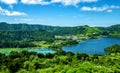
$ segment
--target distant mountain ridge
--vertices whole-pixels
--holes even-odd
[[[5,22],[0,22],[0,31],[32,31],[37,30],[42,31],[49,32],[56,35],[74,35],[78,34],[91,35],[95,35],[93,34],[97,35],[101,35],[99,34],[103,35],[107,35],[110,34],[110,35],[114,34],[115,35],[120,35],[120,24],[114,25],[107,27],[91,27],[87,25],[82,26],[68,27],[62,27],[54,26],[40,25],[31,25],[23,23],[17,24],[9,24]]]
[[[24,31],[37,30],[42,29],[46,29],[53,28],[51,26],[41,25],[29,25],[24,23],[16,24],[9,24],[5,22],[0,22],[0,30],[5,30],[18,31],[22,31],[20,30]]]
[[[17,30],[18,31],[23,30],[27,31],[25,30],[37,30],[41,29],[46,30],[54,30],[58,28],[58,29],[63,28],[78,28],[83,26],[68,27],[52,26],[45,25],[35,24],[30,25],[25,23],[14,24],[10,24],[5,22],[0,22],[0,30],[15,30],[13,31]],[[116,28],[116,27],[120,28],[120,24],[115,24],[117,25],[113,25],[109,27],[102,27],[105,28],[110,28],[112,27]],[[88,25],[83,25],[84,28],[84,26],[89,27]]]

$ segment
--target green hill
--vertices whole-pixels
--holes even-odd
[[[9,47],[14,45],[14,43],[27,43],[40,41],[53,42],[55,41],[55,37],[56,35],[64,37],[65,36],[74,36],[72,35],[79,37],[83,37],[96,38],[102,36],[116,37],[120,37],[120,25],[118,24],[119,25],[115,25],[108,27],[91,27],[86,25],[82,26],[70,27],[65,27],[51,26],[41,25],[37,25],[33,24],[35,25],[23,24],[9,24],[4,22],[0,22],[0,42],[1,46],[0,47],[6,46]],[[12,44],[8,46],[7,44]],[[80,36],[77,36],[78,35]]]

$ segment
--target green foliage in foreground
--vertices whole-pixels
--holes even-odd
[[[4,54],[0,54],[0,73],[120,73],[120,52],[116,52],[105,55],[92,55],[82,54],[76,53],[78,54],[74,54],[70,52],[68,52],[60,51],[54,54],[49,54],[49,53],[45,55],[41,54],[38,54],[34,52],[21,51],[23,52],[11,52],[9,55],[5,56]],[[113,45],[113,50],[115,50],[115,48]],[[117,49],[120,49],[120,45],[119,48]]]
[[[109,53],[120,53],[120,45],[116,44],[115,45],[105,48],[105,52],[106,51]]]

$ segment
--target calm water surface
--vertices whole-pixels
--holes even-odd
[[[43,48],[41,49],[37,49],[27,50],[30,52],[35,52],[44,54],[51,53],[51,54],[55,53],[55,51],[47,48]]]
[[[98,39],[94,39],[88,40],[83,41],[76,45],[70,46],[66,46],[62,48],[64,51],[69,52],[69,51],[75,53],[79,53],[94,54],[104,54],[107,52],[104,51],[104,47],[105,48],[114,44],[120,44],[120,38],[102,38]],[[30,49],[27,51],[31,52],[44,53],[42,54],[51,53],[55,53],[56,51],[46,48],[38,49],[40,48],[36,49],[38,48],[34,49]],[[3,52],[1,53],[7,54],[11,53],[9,52]]]
[[[68,52],[69,51],[75,53],[80,53],[93,54],[104,54],[107,52],[104,51],[104,47],[105,48],[114,44],[120,44],[120,38],[102,38],[98,39],[94,39],[88,40],[83,41],[76,45],[70,46],[66,46],[62,48],[63,50]]]

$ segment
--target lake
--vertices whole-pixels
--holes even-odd
[[[63,47],[62,49],[67,52],[79,53],[94,54],[101,54],[102,55],[106,53],[104,50],[104,48],[105,48],[114,44],[120,44],[120,38],[101,38],[99,39],[95,39],[85,40],[76,45],[68,46]],[[39,48],[35,48],[37,49],[24,49],[27,50],[30,52],[34,52],[46,54],[47,53],[52,53],[52,54],[56,52],[56,51],[46,48],[41,48],[43,49]],[[6,55],[10,53],[11,51],[7,52],[0,52],[5,54],[6,54]]]
[[[101,55],[107,53],[104,51],[104,47],[105,48],[114,44],[120,44],[120,38],[102,38],[98,39],[92,39],[83,41],[76,45],[70,46],[66,46],[62,48],[64,51],[76,53],[80,53],[93,54],[100,54]]]

